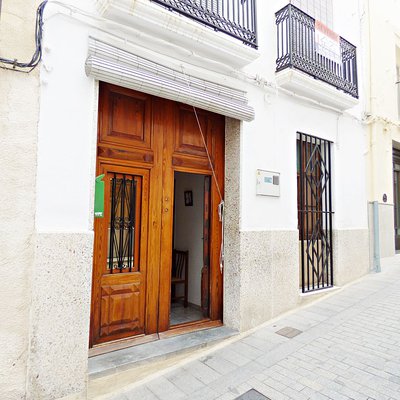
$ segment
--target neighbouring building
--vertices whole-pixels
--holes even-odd
[[[390,257],[400,250],[400,183],[399,179],[400,165],[400,64],[400,1],[390,0],[383,5],[369,0],[364,3],[363,31],[364,53],[365,89],[365,120],[367,124],[368,138],[367,154],[368,164],[368,202],[378,202],[379,218],[379,238],[378,255],[382,257]],[[370,213],[371,227],[373,217],[372,213],[373,209],[370,205]]]
[[[0,66],[11,69],[0,69],[0,166],[3,173],[0,179],[1,195],[2,199],[0,209],[0,291],[4,300],[0,306],[0,313],[2,320],[0,327],[0,341],[2,345],[0,360],[0,399],[23,399],[26,393],[27,365],[29,354],[30,309],[35,245],[34,239],[35,233],[36,177],[39,109],[39,96],[40,90],[39,77],[40,71],[37,69],[28,74],[13,71],[13,66],[4,64],[0,62]],[[0,4],[0,58],[10,57],[25,62],[30,60],[35,50],[34,30],[35,26],[35,16],[39,1],[14,0],[10,1],[2,0]]]
[[[45,3],[41,65],[29,74],[0,70],[0,85],[11,93],[0,101],[3,146],[0,152],[7,203],[1,209],[2,247],[7,253],[1,275],[7,301],[0,308],[2,319],[8,322],[0,332],[10,346],[1,362],[0,389],[1,398],[28,399],[86,398],[88,385],[88,358],[124,346],[131,346],[190,330],[224,326],[243,332],[369,272],[369,243],[366,168],[366,129],[363,120],[367,92],[363,56],[359,54],[362,12],[357,1],[340,2],[329,0],[302,1],[206,0],[62,0]],[[0,22],[2,57],[25,59],[27,49],[17,53],[24,43],[33,43],[34,12],[39,3],[3,0]],[[28,36],[18,46],[19,34],[26,30]]]

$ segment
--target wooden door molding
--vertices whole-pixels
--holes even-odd
[[[148,95],[128,89],[109,84],[103,83],[100,86],[100,94],[99,103],[101,128],[99,133],[99,143],[129,147],[151,149],[151,132],[150,128],[151,120],[151,105],[152,97]]]

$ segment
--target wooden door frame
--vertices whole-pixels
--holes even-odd
[[[211,170],[208,161],[200,154],[189,155],[180,149],[174,152],[177,128],[176,121],[178,107],[189,109],[189,107],[169,100],[159,98],[113,85],[99,83],[98,133],[97,144],[98,152],[96,157],[97,173],[101,173],[100,164],[119,165],[127,168],[147,170],[149,174],[148,185],[148,220],[141,223],[147,225],[147,268],[145,280],[145,335],[154,337],[169,330],[169,323],[172,252],[173,205],[174,199],[173,184],[175,171],[211,175]],[[145,129],[149,135],[143,143],[133,144],[126,142],[115,144],[103,135],[110,121],[101,114],[107,110],[104,105],[107,101],[105,93],[109,90],[125,95],[136,95],[145,101],[148,107],[145,116]],[[223,278],[219,266],[220,246],[222,239],[221,235],[222,231],[217,209],[220,200],[215,180],[211,177],[210,225],[210,299],[209,322],[217,323],[222,321],[222,298]],[[224,117],[201,110],[198,110],[210,119],[211,133],[206,139],[211,141],[213,163],[220,188],[224,194],[225,139]],[[90,322],[91,326],[89,345],[93,347],[94,281],[97,277],[93,270],[92,294]],[[180,157],[193,161],[193,166],[189,168],[181,165],[175,159]],[[127,347],[120,343],[113,341],[109,345]],[[127,342],[136,340],[134,336],[131,340],[121,339]],[[142,334],[137,341],[144,340]],[[216,139],[214,132],[221,136]],[[95,219],[94,226],[99,223]],[[98,243],[95,238],[95,248]],[[102,344],[94,347],[103,346],[107,344]],[[96,255],[94,251],[94,263]]]
[[[174,123],[168,124],[171,128],[164,137],[164,147],[163,162],[166,167],[163,174],[163,205],[162,220],[163,234],[161,238],[161,259],[159,297],[159,333],[178,328],[182,328],[184,324],[170,328],[170,308],[172,253],[173,216],[174,190],[170,188],[174,183],[174,172],[180,172],[207,175],[212,175],[212,171],[207,160],[206,166],[194,167],[187,167],[174,165],[174,151],[177,126],[176,121],[176,109],[175,105],[180,103],[170,102],[171,110],[169,115],[174,117]],[[223,313],[223,273],[220,269],[220,252],[222,240],[222,226],[218,214],[218,206],[221,201],[216,183],[217,178],[220,190],[223,196],[224,190],[225,146],[225,132],[224,128],[225,118],[209,113],[210,117],[215,125],[211,130],[224,133],[222,137],[218,138],[212,137],[213,152],[212,157],[216,177],[211,176],[209,245],[210,251],[210,296],[209,315],[208,319],[186,324],[188,326],[201,326],[204,322],[213,321],[222,321]],[[197,156],[185,156],[192,159],[197,161]],[[166,194],[171,192],[171,198]]]

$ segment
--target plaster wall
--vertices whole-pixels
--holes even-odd
[[[0,360],[0,398],[7,400],[24,399],[26,392],[26,368],[29,349],[29,320],[32,265],[35,244],[34,231],[36,192],[35,188],[36,170],[37,129],[39,110],[39,72],[35,70],[28,74],[0,69],[0,168],[2,172],[0,178],[1,196],[0,219],[0,276],[2,301],[0,305],[0,342],[2,346]],[[34,42],[35,14],[39,0],[3,0],[0,21],[0,56],[25,62],[30,60],[35,49]]]

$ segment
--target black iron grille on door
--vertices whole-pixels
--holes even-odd
[[[303,293],[333,286],[333,264],[332,241],[332,219],[333,215],[332,208],[331,181],[331,142],[303,133],[297,133],[297,158],[298,216],[301,269],[301,284]]]
[[[113,173],[110,182],[110,220],[108,232],[108,248],[107,267],[111,273],[116,272],[131,272],[138,271],[139,234],[138,236],[140,221],[140,200],[141,178],[136,176]]]

